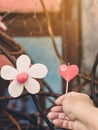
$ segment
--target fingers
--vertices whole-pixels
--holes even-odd
[[[51,120],[58,118],[59,114],[59,113],[63,113],[62,108],[61,106],[54,106],[48,114],[48,118],[53,119]]]
[[[61,106],[54,106],[48,114],[48,116],[47,114],[48,118],[50,118],[52,120],[57,119],[59,119],[66,120],[64,119],[69,120],[69,119],[65,114],[63,111]]]
[[[60,110],[62,110],[61,107],[54,107],[52,110],[54,110],[48,113],[48,118],[52,120],[54,125],[58,127],[65,128],[72,129],[73,125],[73,122],[69,120],[71,119],[67,118],[69,117],[65,115],[65,113],[57,111],[53,111],[57,109],[56,108],[58,108],[58,110],[62,111]]]
[[[80,93],[74,92],[70,92],[68,93],[63,95],[58,98],[57,99],[55,102],[57,105],[61,105],[65,97],[66,99],[67,95],[68,97],[71,96],[76,96],[80,95]]]
[[[75,105],[76,107],[77,108],[77,105],[74,104],[78,102],[74,102],[77,101],[80,103],[80,100],[82,104],[83,102],[84,104],[85,99],[88,104],[90,100],[88,100],[89,96],[88,95],[75,92],[71,92],[67,94],[65,94],[63,95],[58,98],[55,103],[58,105],[56,106],[54,106],[51,110],[51,112],[49,112],[48,117],[52,120],[54,125],[58,127],[70,129],[74,129],[77,130],[75,129],[79,127],[77,127],[78,125],[78,124],[76,120],[77,119],[78,119],[78,115],[76,110],[75,112],[76,108],[74,111],[73,110],[73,105],[72,107],[73,103],[75,108]],[[79,104],[78,107],[79,105],[81,109],[81,105]],[[77,117],[76,119],[75,115],[76,114]],[[72,113],[73,111],[75,114],[73,114]]]
[[[57,99],[55,102],[57,105],[61,105],[63,100],[65,97],[65,95],[63,95],[58,98]]]
[[[49,119],[53,120],[58,118],[58,113],[54,112],[49,112],[47,116],[48,116]]]
[[[48,116],[51,120],[58,119],[64,119],[65,117],[64,113],[51,112],[48,114]]]
[[[63,128],[72,129],[73,129],[73,126],[74,122],[73,121],[63,120],[59,119],[55,119],[54,121],[53,119],[53,124],[55,124],[55,126]]]
[[[56,112],[62,112],[63,110],[62,111],[62,106],[54,106],[51,110],[51,111]]]
[[[52,120],[58,119],[65,120],[69,120],[69,118],[63,113],[54,112],[50,112],[49,114],[48,112],[48,118]]]

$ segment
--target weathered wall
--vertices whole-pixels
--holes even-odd
[[[82,67],[84,71],[89,69],[90,71],[92,66],[92,65],[94,61],[96,54],[98,50],[98,17],[98,0],[81,0],[82,4],[81,3],[82,8],[82,12],[81,10],[82,16],[82,22],[81,20],[82,26],[81,25],[82,31],[82,42],[83,52]],[[29,3],[31,4],[23,3],[28,1],[22,0],[19,2],[15,0],[9,0],[9,3],[7,3],[7,0],[0,0],[0,10],[2,11],[6,10],[7,11],[20,11],[20,10],[24,12],[29,11],[42,11],[42,8],[38,0],[29,0]],[[48,10],[59,10],[59,6],[61,2],[61,0],[53,0],[55,1],[49,0],[51,1],[46,0],[44,0],[46,6]],[[73,33],[74,35],[77,30],[75,32],[75,27],[76,29],[77,28],[77,24],[76,22],[76,27],[75,26],[73,30],[73,21],[70,22],[72,26],[70,30],[68,27],[67,36],[67,40],[69,35],[69,39],[71,39],[71,36],[74,43],[74,41],[76,42],[75,38],[76,34],[75,37],[73,34],[73,38],[72,35]],[[75,12],[73,17],[76,18],[78,14],[76,9],[78,4],[77,5],[78,0],[72,1],[74,0],[69,0],[76,5],[76,7],[73,11]],[[67,14],[69,14],[71,12],[67,10]],[[66,0],[67,6],[68,8],[68,1]],[[69,53],[68,56],[71,52],[68,49],[67,49]],[[68,15],[68,19],[70,16],[71,15]],[[47,1],[48,1],[48,3],[47,5]],[[76,16],[75,14],[76,12]],[[67,30],[66,28],[65,30]]]
[[[87,69],[91,69],[93,63],[97,52],[98,52],[98,0],[82,0],[82,35],[83,55],[82,65],[84,69],[84,71],[89,70]]]

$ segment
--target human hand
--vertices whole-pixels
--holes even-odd
[[[91,108],[95,107],[93,105],[93,104],[88,95],[74,92],[70,92],[72,93],[69,93],[65,95],[60,96],[56,101],[57,106],[56,106],[51,109],[51,111],[48,115],[48,117],[52,120],[55,125],[56,126],[57,126],[70,129],[75,130],[86,130],[90,129],[90,127],[88,124],[87,126],[88,122],[89,121],[87,121],[92,110]]]

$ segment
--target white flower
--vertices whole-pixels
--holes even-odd
[[[14,68],[14,67],[7,65],[3,66],[1,69],[1,77],[6,80],[12,80],[8,87],[8,91],[11,96],[13,97],[17,97],[21,95],[23,91],[24,87],[25,87],[25,88],[29,93],[34,94],[38,93],[40,90],[40,85],[38,81],[33,78],[44,78],[46,75],[48,71],[46,66],[42,64],[38,63],[38,64],[31,65],[31,61],[29,57],[26,55],[22,55],[20,56],[19,56],[16,62],[16,67],[17,69]]]
[[[7,26],[2,22],[2,16],[0,16],[0,28],[1,30],[6,31],[7,30]]]
[[[7,29],[7,26],[2,22],[0,22],[0,29],[4,31],[8,30]]]

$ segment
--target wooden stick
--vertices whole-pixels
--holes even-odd
[[[66,95],[68,92],[68,84],[69,82],[67,80],[66,85]]]

